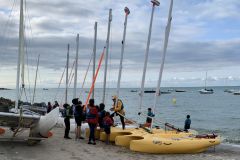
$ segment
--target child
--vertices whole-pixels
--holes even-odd
[[[111,117],[110,118],[110,113],[108,112],[107,111],[103,120],[104,128],[104,130],[106,134],[106,144],[109,144],[110,135],[111,131],[111,126],[113,125],[113,121]]]
[[[152,119],[154,116],[155,118],[155,114],[153,113],[151,108],[148,108],[148,111],[146,120],[145,127],[151,127]]]
[[[186,119],[187,118],[185,121],[184,129],[187,133],[190,128],[191,122],[190,115],[187,115]]]

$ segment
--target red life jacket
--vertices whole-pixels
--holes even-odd
[[[94,106],[88,106],[86,118],[88,123],[95,124],[99,123],[98,122],[98,111],[96,107]]]
[[[104,121],[104,126],[109,126],[109,127],[113,125],[113,120],[109,117],[105,117],[103,121]]]

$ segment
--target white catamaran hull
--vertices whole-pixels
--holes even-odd
[[[49,113],[44,116],[41,116],[39,121],[38,122],[34,127],[30,129],[30,135],[36,137],[34,136],[48,137],[48,134],[51,129],[57,124],[58,120],[59,113],[59,109],[58,107],[56,108]]]

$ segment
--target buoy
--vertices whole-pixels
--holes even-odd
[[[172,101],[172,102],[175,106],[176,102],[176,98],[173,98]]]
[[[0,129],[0,135],[3,135],[5,133],[5,129],[1,128]]]

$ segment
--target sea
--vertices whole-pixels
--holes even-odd
[[[229,89],[240,90],[240,87],[210,87],[214,90],[214,94],[201,94],[197,91],[203,88],[199,87],[185,87],[179,88],[168,87],[164,88],[161,88],[161,91],[172,91],[168,94],[162,94],[157,97],[157,103],[155,111],[156,122],[160,122],[159,125],[166,122],[172,124],[178,128],[183,128],[186,115],[191,115],[191,129],[195,130],[200,134],[214,133],[220,135],[224,143],[225,143],[240,147],[240,95],[234,95],[231,93],[224,92],[225,89]],[[154,93],[145,93],[143,96],[143,104],[140,109],[140,103],[139,88],[124,88],[119,90],[119,97],[123,102],[127,117],[140,123],[144,122],[146,118],[144,114],[138,115],[138,112],[147,113],[147,108],[153,108],[155,95]],[[65,100],[65,89],[61,88],[60,89],[54,88],[40,88],[36,90],[34,100],[36,102],[49,102],[53,103],[56,99],[61,106]],[[106,89],[105,100],[106,110],[110,109],[112,105],[112,96],[116,94],[116,88]],[[89,92],[89,88],[77,89],[77,95],[84,105]],[[15,90],[0,90],[0,97],[7,98],[13,100],[15,99]],[[95,104],[100,104],[103,100],[103,89],[97,88],[94,93]],[[26,90],[26,91],[22,93],[22,101],[32,101],[33,97],[33,90]],[[67,99],[70,104],[73,97],[73,89],[69,89]],[[175,92],[176,88],[178,90],[184,90],[187,92]],[[152,90],[152,88],[148,88],[144,90]]]

